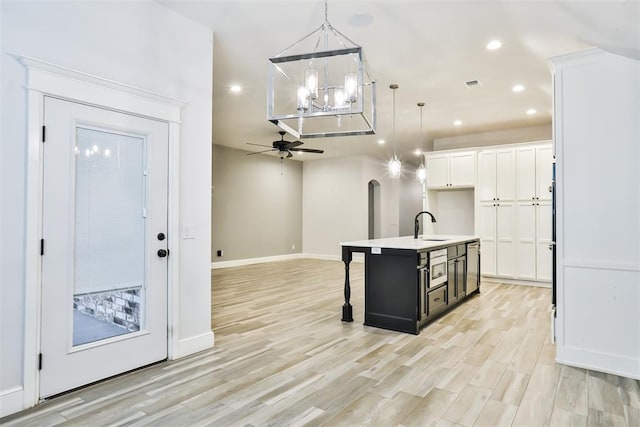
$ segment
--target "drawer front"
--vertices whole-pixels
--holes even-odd
[[[465,244],[457,244],[459,245],[454,245],[447,248],[447,255],[449,259],[464,255],[466,253],[466,249]]]
[[[427,294],[427,309],[428,316],[438,311],[446,305],[446,286],[444,286],[432,291]]]

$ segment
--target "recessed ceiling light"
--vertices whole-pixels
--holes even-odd
[[[462,125],[462,121],[458,119],[454,120],[453,124],[456,126],[460,126]]]
[[[499,49],[502,45],[501,41],[496,39],[491,41],[486,45],[486,49],[489,50],[495,50]]]
[[[385,140],[384,139],[380,139],[376,142],[379,142],[377,143],[381,145],[385,144]]]
[[[528,115],[533,115],[537,113],[537,111],[535,109],[531,108],[526,111],[527,116]]]
[[[240,93],[242,91],[242,87],[236,84],[230,86],[230,91],[234,93]]]
[[[300,151],[297,151],[298,156],[299,155],[303,155],[304,152]]]
[[[415,151],[414,149],[414,153],[416,156],[420,156],[422,153],[422,151],[420,149],[416,149]]]
[[[514,86],[513,85],[512,91],[515,92],[522,92],[525,88],[522,84],[518,84]]]

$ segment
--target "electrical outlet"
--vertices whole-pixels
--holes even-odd
[[[223,255],[223,250],[217,250],[217,255],[218,257],[222,257]]]
[[[295,244],[292,244],[291,247],[292,250],[295,250]]]

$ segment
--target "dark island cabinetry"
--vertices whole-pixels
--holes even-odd
[[[432,242],[408,248],[379,247],[373,246],[377,241],[369,241],[372,246],[362,246],[343,244],[343,259],[346,268],[345,289],[345,306],[343,306],[343,321],[352,321],[349,300],[350,292],[348,272],[352,252],[363,252],[365,256],[364,323],[366,325],[415,334],[419,333],[421,328],[450,310],[479,291],[479,242],[475,237],[467,240],[451,239],[451,244],[443,238],[437,243]],[[467,249],[470,245],[472,249],[468,256]]]

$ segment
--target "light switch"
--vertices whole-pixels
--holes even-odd
[[[196,237],[196,228],[194,224],[184,224],[183,227],[183,239],[195,239]]]

